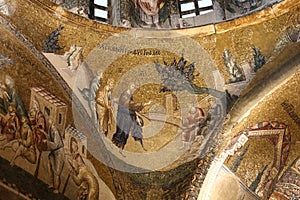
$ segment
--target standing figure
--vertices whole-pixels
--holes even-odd
[[[97,109],[99,124],[99,128],[100,132],[102,132],[107,136],[110,125],[111,127],[112,121],[112,116],[111,97],[111,89],[112,89],[114,84],[114,80],[113,79],[109,79],[106,86],[100,87],[97,93],[96,97]]]
[[[6,139],[8,143],[16,138],[16,136],[20,130],[20,121],[17,115],[16,114],[16,110],[14,106],[13,105],[9,105],[8,108],[8,113],[2,118],[1,123],[2,129],[1,134],[2,132],[1,139],[2,140]]]
[[[71,176],[76,185],[79,187],[77,197],[78,195],[78,199],[97,200],[99,199],[99,186],[98,182],[96,178],[93,174],[88,168],[85,164],[81,156],[78,151],[78,146],[77,142],[73,137],[71,140],[71,148],[72,159],[68,159],[68,161],[71,167],[72,167]]]
[[[42,142],[45,138],[46,140],[45,132],[47,131],[46,128],[46,121],[45,117],[43,113],[40,109],[39,102],[36,100],[34,100],[32,109],[30,110],[29,117],[31,125],[35,138],[35,144],[36,144],[38,149],[40,152],[47,149],[45,145],[44,147]]]
[[[37,178],[38,176],[39,169],[40,165],[42,151],[46,151],[47,149],[47,145],[42,141],[46,140],[47,131],[46,128],[46,121],[45,117],[43,113],[40,109],[39,102],[35,99],[33,102],[32,107],[31,111],[30,109],[29,117],[32,129],[34,136],[35,144],[39,152],[38,157],[37,165],[35,170],[34,177]]]
[[[163,1],[157,0],[136,0],[135,3],[136,8],[138,8],[139,16],[141,21],[146,24],[142,27],[146,27],[151,28],[152,25],[155,25],[156,28],[161,28],[160,24],[159,23],[159,14],[161,3],[163,3]]]
[[[202,109],[197,107],[192,107],[189,111],[186,117],[182,119],[184,120],[182,122],[183,127],[182,138],[183,145],[182,149],[185,148],[191,149],[190,148],[191,144],[194,140],[196,135],[197,135],[199,128],[199,127],[204,120],[204,113]]]
[[[135,140],[137,140],[141,141],[142,140],[142,136],[141,129],[137,127],[139,126],[136,118],[138,118],[136,113],[137,111],[141,111],[146,105],[150,105],[151,101],[148,102],[143,104],[134,102],[133,97],[133,92],[135,89],[135,85],[131,84],[129,89],[122,93],[119,99],[117,115],[117,123],[116,132],[113,136],[112,141],[114,144],[120,148],[120,152],[122,155],[122,150],[123,150],[127,141],[129,134],[131,133]]]
[[[96,74],[96,75],[91,81],[89,87],[89,105],[91,112],[92,120],[93,122],[96,126],[98,129],[98,120],[97,109],[96,98],[96,94],[98,90],[101,85],[101,79],[103,75],[102,73],[98,73],[100,74]]]
[[[47,137],[47,140],[43,140],[43,141],[47,146],[47,150],[50,151],[50,152],[48,156],[48,167],[51,180],[50,181],[52,185],[50,185],[50,188],[54,188],[53,193],[59,193],[60,181],[60,176],[63,169],[65,157],[64,150],[64,146],[62,138],[58,130],[55,126],[54,122],[50,119],[49,120],[49,129]]]
[[[217,102],[214,98],[210,98],[212,99],[209,99],[209,104],[210,102],[211,107],[208,113],[207,117],[207,121],[211,129],[212,131],[220,125],[219,123],[223,120],[224,114],[222,110],[221,104],[217,103]]]
[[[15,160],[20,156],[24,158],[30,162],[30,163],[35,164],[36,162],[36,153],[34,143],[34,137],[31,129],[29,125],[28,120],[25,116],[21,116],[21,123],[22,123],[20,132],[17,133],[16,138],[17,139],[13,140],[5,145],[0,149],[4,150],[6,148],[12,148],[15,152],[15,154],[12,159],[10,163],[11,167],[15,165]]]
[[[97,72],[97,73],[94,78],[90,81],[89,86],[89,88],[84,88],[81,90],[79,89],[80,92],[83,97],[86,101],[88,101],[89,108],[91,112],[91,115],[92,121],[97,129],[99,129],[99,124],[97,112],[96,95],[98,90],[101,85],[101,81],[103,74]]]

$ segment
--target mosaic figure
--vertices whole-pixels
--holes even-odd
[[[99,122],[99,128],[100,132],[102,132],[107,136],[109,129],[110,128],[112,123],[112,119],[111,94],[111,89],[112,89],[114,84],[114,80],[113,79],[109,79],[106,86],[100,87],[98,91],[97,92],[96,98],[97,106],[97,111]]]
[[[73,137],[71,140],[71,149],[72,159],[68,159],[68,161],[72,169],[71,174],[72,179],[74,182],[78,187],[77,195],[78,199],[94,200],[99,199],[99,186],[98,182],[96,178],[88,168],[85,164],[81,156],[78,151],[78,146],[77,142]]]
[[[182,145],[181,149],[190,149],[191,145],[195,138],[199,130],[200,125],[203,123],[204,119],[204,113],[202,109],[197,107],[191,107],[186,117],[183,118],[182,123],[183,129],[182,133],[182,137],[183,147]]]
[[[31,125],[35,138],[35,144],[36,144],[38,149],[40,152],[47,149],[45,148],[47,147],[43,146],[42,140],[46,139],[45,135],[46,129],[46,121],[45,117],[43,113],[40,109],[39,102],[36,100],[34,100],[33,103],[33,108],[30,110],[29,117]]]
[[[159,17],[160,5],[162,2],[158,0],[136,0],[135,3],[135,7],[137,8],[139,17],[140,19],[145,25],[141,25],[144,27],[146,27],[151,28],[153,24],[156,28],[161,28],[160,24],[159,23]]]
[[[3,85],[0,84],[1,85],[0,96],[0,109],[3,110],[2,113],[6,114],[9,105],[14,105],[17,114],[19,118],[22,116],[26,116],[27,118],[27,112],[23,101],[15,87],[15,83],[13,79],[10,76],[6,75],[5,78],[5,84]]]
[[[15,152],[15,153],[10,163],[11,167],[15,165],[15,161],[18,157],[22,157],[29,161],[29,162],[33,164],[36,163],[36,153],[34,143],[34,138],[33,133],[29,125],[28,120],[26,117],[22,116],[21,119],[21,123],[22,123],[20,132],[17,132],[16,139],[13,140],[8,143],[2,147],[0,148],[3,150],[7,148],[12,148]]]
[[[118,105],[117,118],[117,123],[116,132],[113,136],[112,140],[114,144],[120,148],[120,152],[122,155],[122,150],[123,150],[126,144],[126,143],[130,133],[134,139],[140,141],[142,145],[142,130],[139,126],[137,119],[138,118],[136,112],[140,111],[146,106],[151,104],[151,101],[150,101],[146,103],[136,103],[133,99],[133,92],[135,89],[135,84],[131,84],[129,89],[122,93],[119,99]]]
[[[0,140],[4,140],[6,139],[8,143],[16,138],[16,136],[20,130],[20,121],[17,115],[16,114],[16,110],[14,106],[12,105],[11,104],[8,108],[8,113],[5,115],[1,117],[1,138]]]
[[[81,90],[78,88],[81,94],[86,101],[88,101],[90,112],[91,110],[91,115],[92,121],[97,129],[99,128],[98,118],[97,111],[96,96],[97,92],[102,84],[101,81],[103,74],[101,73],[97,73],[94,78],[90,81],[89,88],[84,88]]]
[[[64,164],[65,156],[63,147],[64,147],[63,141],[61,136],[58,130],[55,126],[55,125],[51,119],[49,119],[49,131],[47,136],[47,140],[43,140],[43,141],[47,146],[47,150],[51,152],[49,153],[48,157],[49,159],[48,162],[48,169],[50,176],[51,181],[50,179],[51,184],[48,188],[54,188],[53,193],[59,193],[60,181],[60,177]]]

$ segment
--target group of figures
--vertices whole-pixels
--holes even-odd
[[[71,142],[71,152],[65,152],[63,138],[63,136],[51,118],[41,111],[39,102],[35,98],[32,103],[32,107],[27,113],[23,100],[15,88],[14,81],[10,76],[5,76],[5,84],[1,84],[0,95],[0,134],[1,150],[12,149],[14,154],[10,161],[10,165],[14,166],[17,158],[21,157],[30,163],[36,165],[34,173],[34,177],[37,178],[39,174],[40,164],[42,160],[42,153],[48,153],[48,160],[45,161],[48,167],[47,171],[49,176],[49,189],[54,193],[59,193],[59,189],[61,184],[61,174],[65,165],[65,161],[68,161],[71,171],[70,176],[76,185],[78,185],[78,196],[81,199],[98,199],[99,192],[97,180],[87,167],[84,162],[78,151],[78,146],[77,142],[74,138]]]
[[[58,189],[60,180],[59,176],[63,167],[63,162],[60,161],[64,159],[63,141],[61,135],[53,122],[53,120],[49,118],[46,124],[46,118],[40,109],[38,100],[34,100],[33,105],[28,114],[23,101],[14,86],[14,81],[10,76],[6,76],[4,85],[2,85],[0,102],[1,110],[0,114],[1,124],[0,128],[1,132],[0,139],[2,142],[6,140],[1,148],[3,151],[7,148],[11,148],[16,152],[10,162],[11,166],[15,165],[15,160],[19,157],[23,157],[31,163],[34,164],[38,161],[37,168],[35,174],[37,176],[42,151],[49,151],[49,172],[51,175],[53,191],[54,193],[58,193]],[[39,152],[39,158],[37,158],[36,148]]]
[[[101,135],[108,136],[108,133],[112,133],[114,121],[113,112],[114,104],[118,104],[116,119],[116,130],[112,135],[112,143],[116,145],[119,149],[119,152],[124,156],[123,150],[130,135],[132,136],[135,141],[139,141],[143,149],[145,150],[143,143],[143,131],[144,121],[140,114],[141,111],[147,106],[151,104],[151,101],[144,103],[136,103],[133,98],[133,93],[136,89],[137,85],[133,83],[121,94],[118,100],[112,98],[112,90],[114,86],[114,81],[110,77],[104,85],[102,82],[103,78],[101,73],[97,73],[95,77],[90,81],[89,88],[79,89],[84,98],[88,101],[89,108],[91,113],[91,119]],[[183,149],[190,149],[191,145],[195,139],[195,137],[200,135],[204,136],[207,130],[208,126],[213,127],[216,125],[217,121],[222,119],[223,113],[221,106],[216,104],[216,100],[212,97],[209,102],[210,108],[207,114],[205,114],[204,110],[197,106],[192,106],[186,116],[181,117]],[[185,67],[185,63],[182,59],[178,62],[182,64],[182,68],[187,68],[189,71],[189,67]]]
[[[143,140],[142,129],[144,124],[143,120],[137,113],[143,109],[146,106],[151,104],[151,101],[144,103],[136,103],[133,99],[133,93],[137,86],[134,83],[130,84],[129,88],[120,95],[119,100],[112,99],[111,92],[114,86],[114,79],[108,79],[106,84],[102,84],[102,73],[98,73],[90,82],[89,88],[85,88],[82,90],[80,90],[82,95],[88,101],[91,114],[91,118],[95,126],[101,134],[107,135],[112,130],[113,120],[113,107],[116,102],[118,106],[116,121],[116,132],[113,134],[112,141],[120,150],[120,153],[123,155],[122,151],[126,144],[130,134],[135,140],[140,142],[144,149],[142,138]]]
[[[119,149],[121,154],[124,155],[123,151],[130,134],[134,139],[135,141],[139,141],[143,149],[145,150],[143,143],[143,129],[144,123],[141,112],[145,107],[151,104],[151,101],[144,103],[136,103],[133,97],[133,93],[136,89],[137,85],[133,83],[128,85],[130,86],[120,95],[118,99],[112,97],[112,92],[115,82],[112,78],[104,79],[102,73],[98,72],[91,80],[88,88],[78,89],[83,97],[88,103],[91,119],[95,127],[101,135],[109,136],[107,135],[112,132],[112,143],[116,145]],[[195,67],[194,63],[188,64],[183,55],[178,61],[174,60],[171,64],[164,62],[164,64],[154,63],[155,67],[161,78],[163,86],[161,90],[156,92],[165,92],[169,91],[173,92],[182,91],[186,91],[194,95],[206,93],[212,95],[209,102],[210,106],[206,115],[200,105],[190,107],[186,115],[181,117],[181,124],[183,147],[189,149],[192,143],[197,135],[204,135],[208,127],[215,127],[218,121],[222,120],[225,111],[220,104],[216,104],[218,94],[224,93],[209,88],[199,87],[193,83],[194,77]],[[115,104],[117,104],[116,120],[115,120],[113,116]],[[112,127],[116,121],[116,128]]]

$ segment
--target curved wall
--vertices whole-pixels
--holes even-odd
[[[80,153],[86,164],[82,167],[95,176],[99,185],[100,197],[122,199],[152,199],[156,198],[171,199],[190,198],[197,197],[210,163],[218,150],[224,139],[228,140],[239,131],[245,129],[248,124],[253,124],[266,120],[279,120],[290,126],[292,132],[297,132],[297,128],[281,105],[285,98],[297,108],[297,78],[285,87],[286,78],[276,82],[276,72],[297,77],[297,70],[286,63],[299,55],[299,43],[293,39],[294,32],[299,33],[299,2],[291,0],[283,2],[248,16],[219,24],[180,30],[146,30],[118,28],[101,24],[75,15],[47,1],[19,1],[9,2],[10,14],[1,13],[1,32],[6,33],[1,36],[2,54],[5,62],[1,66],[1,83],[5,82],[6,74],[15,81],[15,86],[28,111],[32,106],[31,87],[42,87],[65,103],[67,108],[66,124],[74,127],[85,136],[87,140],[78,140],[88,149],[87,153]],[[99,71],[103,73],[102,85],[111,77],[116,82],[112,90],[113,98],[118,99],[123,91],[128,87],[130,82],[136,82],[139,87],[133,94],[135,102],[142,103],[152,100],[150,106],[142,110],[147,127],[143,128],[145,152],[137,141],[130,137],[124,149],[126,157],[119,153],[119,149],[111,143],[115,127],[105,136],[94,127],[88,104],[78,89],[88,88],[91,78]],[[212,119],[206,124],[207,132],[200,133],[191,145],[191,149],[181,150],[182,122],[191,106],[197,106],[203,109],[205,118],[212,113],[212,108],[219,103],[222,107],[223,117],[239,95],[240,98],[230,113],[231,117],[230,122],[218,115],[217,125],[212,125]],[[160,72],[156,70],[155,63],[172,65],[173,61],[179,62],[183,54],[186,68],[194,63],[193,80],[189,85],[194,88],[192,93],[185,91],[161,92],[161,88],[167,84],[162,81]],[[72,191],[80,188],[68,173],[72,169],[66,157],[63,170],[60,175],[61,181],[59,192],[74,200],[77,194]],[[64,58],[73,44],[83,48],[82,54],[86,64],[75,70],[68,68],[68,59]],[[281,92],[275,92],[280,96],[269,97],[267,93],[262,94],[265,100],[257,105],[258,99],[248,100],[256,97],[255,91],[259,84],[265,84],[265,79],[276,85]],[[58,37],[58,45],[64,48],[53,53],[45,53],[44,43],[60,24],[64,27]],[[47,184],[51,184],[45,163],[49,152],[45,150],[38,178]],[[37,161],[33,164],[27,163],[26,157],[22,156],[15,164],[34,176]],[[60,132],[69,133],[64,139],[66,156],[70,152],[70,140],[73,132],[66,128]],[[1,150],[1,157],[10,161],[15,153],[11,150]],[[260,165],[255,172],[250,170],[250,179],[241,180],[249,184],[260,169]],[[296,155],[297,144],[292,149],[287,163],[291,162]],[[220,94],[228,99],[226,103],[216,94]],[[251,108],[253,113],[241,118]],[[253,163],[255,159],[250,156],[247,162]],[[233,74],[231,68],[243,74]],[[228,123],[225,129],[222,125],[224,121]],[[236,176],[245,171],[244,167]],[[292,141],[298,141],[296,136]],[[254,147],[260,148],[259,143]],[[212,104],[210,99],[215,99]],[[176,96],[174,101],[172,94]],[[116,106],[114,116],[116,118]],[[235,127],[231,129],[233,123]]]

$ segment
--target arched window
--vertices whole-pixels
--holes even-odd
[[[86,146],[82,145],[82,154],[85,155],[85,147]]]
[[[207,13],[213,11],[213,7],[212,0],[178,0],[179,5],[180,17],[183,18],[193,17],[198,15],[202,15]]]
[[[110,10],[110,8],[111,0],[90,0],[89,7],[89,18],[92,19],[107,23],[109,23],[110,15],[111,15]]]

